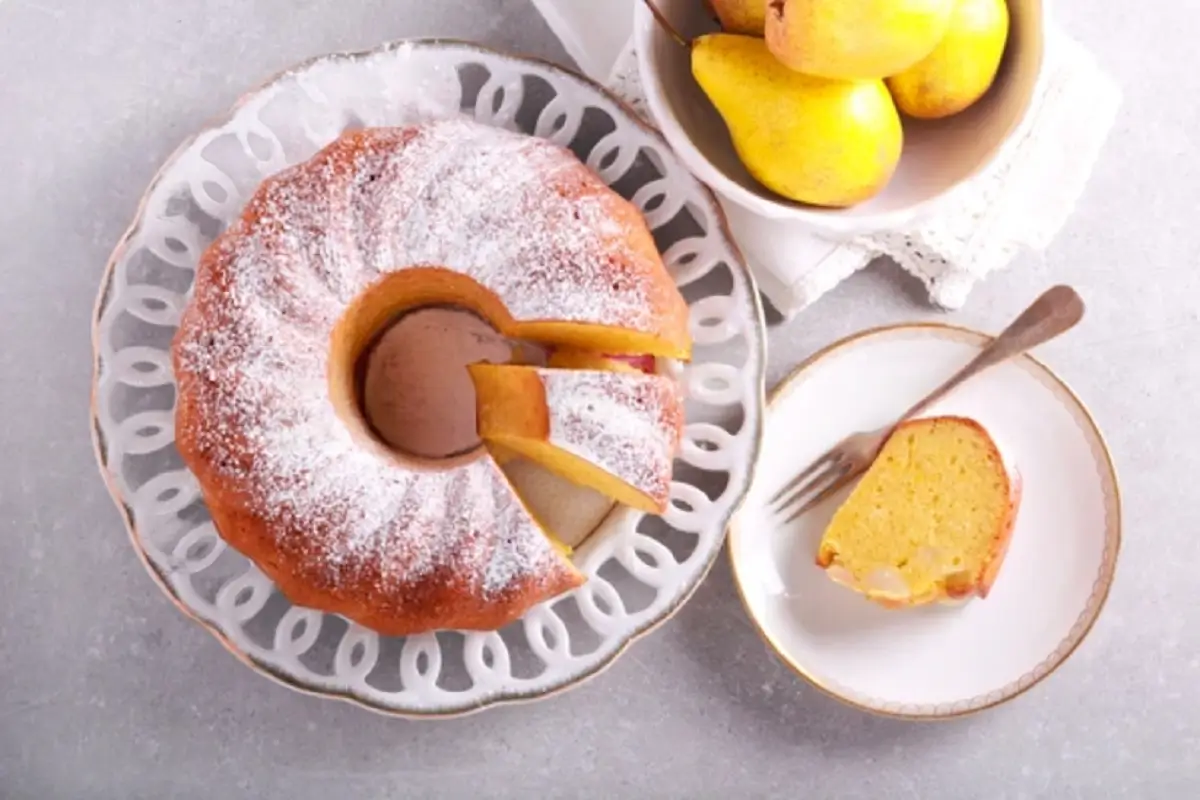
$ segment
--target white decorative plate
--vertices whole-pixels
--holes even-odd
[[[1100,612],[1113,577],[1120,540],[1120,507],[1116,473],[1101,434],[1080,400],[1049,369],[1029,356],[1002,364],[969,381],[927,413],[969,416],[984,424],[1021,476],[1023,495],[1008,555],[988,598],[960,605],[888,610],[831,581],[813,562],[822,531],[850,488],[788,525],[766,509],[766,502],[786,481],[849,433],[883,427],[971,359],[989,339],[984,334],[938,325],[911,325],[868,331],[833,345],[803,364],[775,393],[770,403],[757,479],[730,531],[730,547],[736,583],[748,610],[766,641],[791,668],[827,693],[865,710],[913,718],[939,718],[977,711],[1015,697],[1054,671],[1084,639]]]
[[[597,673],[634,638],[664,620],[686,600],[718,554],[729,519],[747,490],[761,437],[764,330],[757,292],[710,193],[680,165],[659,135],[594,83],[555,66],[495,53],[469,43],[410,40],[367,53],[323,57],[290,71],[245,97],[228,117],[184,144],[152,182],[133,225],[116,249],[100,289],[95,318],[94,434],[101,470],[128,524],[134,546],[166,594],[246,662],[293,688],[351,700],[380,711],[409,715],[452,715],[503,701],[539,697]],[[696,361],[679,372],[688,396],[685,438],[672,485],[670,509],[663,519],[615,509],[577,552],[576,563],[590,578],[580,590],[530,611],[521,621],[499,632],[443,632],[402,639],[383,637],[340,618],[291,605],[256,568],[217,537],[192,475],[184,468],[173,443],[174,385],[168,350],[201,252],[242,206],[264,177],[310,157],[348,127],[398,125],[459,112],[494,125],[525,131],[569,146],[613,187],[641,208],[691,309]]]

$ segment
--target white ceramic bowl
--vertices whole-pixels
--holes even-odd
[[[691,75],[688,53],[664,31],[642,1],[637,5],[634,35],[640,75],[650,109],[671,146],[694,173],[724,197],[764,217],[807,223],[825,232],[845,235],[895,229],[923,217],[954,187],[982,171],[999,153],[1003,144],[1017,131],[1031,106],[1043,60],[1044,0],[1008,0],[1011,15],[1010,38],[1001,71],[988,95],[964,113],[934,123],[905,119],[905,143],[900,163],[890,183],[873,199],[848,209],[824,209],[790,201],[761,186],[739,162],[724,122]],[[717,29],[702,0],[653,0],[685,36],[695,36]]]

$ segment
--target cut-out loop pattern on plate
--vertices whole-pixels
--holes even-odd
[[[316,611],[298,606],[291,606],[276,626],[274,641],[274,651],[294,664],[299,657],[310,650],[317,641],[322,624],[322,614]]]
[[[731,471],[735,466],[737,437],[720,427],[706,423],[692,423],[685,427],[681,445],[681,458],[694,466],[710,471]]]
[[[134,388],[150,388],[172,384],[173,378],[169,352],[149,347],[131,346],[118,351],[111,360],[109,368],[113,370],[113,380]]]
[[[408,637],[404,644],[400,660],[400,674],[405,687],[415,691],[422,688],[427,692],[436,689],[436,684],[442,669],[442,654],[436,634],[428,633]]]
[[[466,669],[474,684],[494,689],[503,686],[511,679],[512,669],[508,648],[499,634],[494,632],[465,632],[464,637],[464,662]]]
[[[727,406],[741,402],[744,398],[738,368],[732,365],[716,363],[690,365],[685,371],[685,388],[689,398],[712,406]]]
[[[369,53],[322,58],[288,72],[244,99],[227,120],[197,136],[171,160],[150,187],[134,224],[113,255],[97,306],[94,427],[102,469],[130,527],[133,542],[174,601],[236,652],[276,679],[305,690],[348,698],[379,711],[416,715],[444,715],[474,710],[495,702],[543,695],[594,674],[635,637],[675,611],[718,554],[728,520],[747,490],[760,435],[764,348],[761,315],[753,282],[720,224],[721,212],[709,192],[680,166],[661,138],[600,87],[551,65],[509,57],[459,42],[404,42]],[[695,541],[681,557],[640,526],[641,513],[626,509],[613,513],[577,552],[576,563],[589,579],[570,602],[544,603],[505,631],[413,636],[399,642],[287,602],[257,567],[222,542],[203,511],[196,479],[180,466],[166,389],[173,386],[167,330],[177,325],[197,261],[216,233],[235,219],[263,176],[308,158],[345,129],[367,125],[399,125],[457,113],[513,129],[530,120],[530,132],[576,148],[577,155],[645,211],[670,271],[692,298],[692,324],[702,349],[687,368],[665,362],[663,371],[684,383],[689,431],[679,461],[715,478],[708,491],[677,473],[665,522]],[[481,88],[466,104],[468,79]],[[551,91],[526,91],[544,83]],[[707,283],[720,266],[721,280]],[[572,652],[576,638],[589,642]]]
[[[219,536],[214,526],[209,522],[194,528],[179,540],[172,554],[175,560],[172,568],[189,575],[200,572],[211,566],[224,551],[227,545]]]
[[[560,96],[556,96],[543,109],[535,126],[534,135],[547,139],[561,146],[568,146],[578,134],[583,118],[583,108],[565,101]]]
[[[351,624],[339,643],[335,656],[334,667],[335,674],[357,681],[363,681],[375,666],[379,655],[379,636],[371,631],[355,624]]]

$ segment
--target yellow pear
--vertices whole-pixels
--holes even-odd
[[[770,0],[764,33],[771,51],[787,66],[804,73],[832,78],[884,78],[902,71],[928,55],[945,35],[955,0]]]
[[[935,119],[959,113],[980,99],[992,85],[1003,57],[1009,29],[1009,14],[1005,0],[958,0],[945,37],[931,53],[912,67],[888,79],[888,83],[899,109],[914,118]]]
[[[768,0],[709,0],[709,4],[726,32],[758,36],[763,36],[765,27]]]
[[[769,189],[789,199],[819,206],[847,207],[872,197],[888,182],[899,160],[903,139],[900,117],[882,80],[843,81],[808,76],[789,69],[777,61],[760,38],[720,33],[699,37],[692,46],[692,73],[726,122],[737,154],[753,177]]]

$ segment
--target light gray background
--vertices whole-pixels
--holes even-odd
[[[1121,117],[1078,211],[1044,259],[1026,258],[982,286],[953,320],[994,330],[1051,281],[1070,281],[1084,293],[1091,309],[1082,329],[1042,353],[1088,401],[1110,439],[1121,475],[1126,510],[1124,549],[1109,607],[1084,647],[1048,681],[1008,706],[958,722],[918,725],[869,717],[819,696],[773,659],[743,616],[724,557],[687,608],[598,679],[559,698],[443,723],[411,723],[292,693],[250,672],[169,605],[142,570],[99,478],[88,439],[89,319],[103,265],[154,171],[179,142],[253,83],[305,57],[411,35],[453,35],[560,60],[567,57],[526,0],[0,0],[0,504],[0,798],[463,797],[714,797],[1193,797],[1200,769],[1200,531],[1192,493],[1200,468],[1200,224],[1200,184],[1194,142],[1200,128],[1199,9],[1190,3],[1057,2],[1060,21],[1099,54],[1127,92]],[[816,348],[864,326],[934,316],[910,280],[886,265],[860,274],[792,323],[771,330],[771,383]]]

